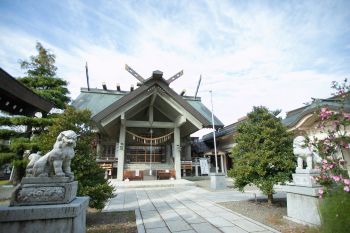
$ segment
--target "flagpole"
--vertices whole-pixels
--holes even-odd
[[[216,174],[218,174],[217,155],[216,141],[215,130],[214,121],[213,106],[212,94],[212,90],[209,91],[211,95],[211,106],[212,122],[213,134],[214,146],[215,160],[215,164]]]
[[[90,91],[89,79],[88,70],[88,65],[86,61],[86,68],[85,66],[86,70],[86,75],[87,83],[88,91]]]

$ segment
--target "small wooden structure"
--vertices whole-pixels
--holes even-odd
[[[144,171],[140,171],[128,170],[124,170],[123,175],[125,181],[127,179],[131,181],[134,180],[143,180],[144,178]]]
[[[176,171],[174,170],[158,170],[157,173],[157,179],[159,180],[163,180],[173,178],[177,177],[176,176]]]

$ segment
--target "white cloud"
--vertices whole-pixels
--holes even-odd
[[[124,65],[128,64],[147,79],[155,69],[163,70],[165,79],[184,69],[184,76],[170,85],[177,91],[187,89],[186,93],[193,96],[200,73],[203,78],[199,93],[206,106],[210,107],[209,90],[213,90],[215,114],[226,124],[231,124],[251,110],[252,106],[264,105],[272,109],[281,109],[285,111],[300,107],[312,97],[328,97],[330,93],[330,84],[332,80],[341,81],[349,72],[348,64],[350,58],[340,54],[335,54],[339,41],[345,35],[349,38],[350,34],[346,26],[350,17],[348,12],[330,1],[319,4],[287,2],[277,7],[259,3],[232,3],[228,1],[198,3],[194,2],[176,2],[173,9],[163,2],[157,7],[143,2],[138,6],[132,6],[130,2],[111,2],[105,5],[88,6],[83,1],[68,5],[70,27],[81,26],[81,31],[77,30],[71,35],[61,38],[61,42],[53,41],[46,37],[27,32],[22,27],[12,28],[0,23],[0,63],[2,68],[17,76],[19,72],[16,62],[18,58],[24,59],[35,53],[34,46],[36,41],[40,41],[57,55],[58,76],[68,80],[72,97],[79,95],[79,88],[86,86],[84,62],[88,61],[91,87],[101,87],[101,82],[106,82],[109,88],[115,88],[116,83],[120,83],[123,89],[129,89],[130,85],[138,81],[124,70]],[[64,25],[53,28],[49,25],[43,31],[48,30],[55,36],[65,31]],[[343,45],[339,44],[341,48],[348,46],[348,42]],[[92,25],[89,17],[95,17]]]

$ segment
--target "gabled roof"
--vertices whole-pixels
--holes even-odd
[[[72,102],[72,106],[79,109],[89,109],[91,112],[93,117],[97,114],[116,101],[123,97],[126,93],[127,92],[113,91],[115,90],[110,90],[92,89],[91,87],[89,91],[87,88],[81,88],[81,92],[79,96]]]
[[[293,127],[305,117],[309,115],[314,113],[318,114],[320,109],[325,107],[333,111],[339,111],[339,109],[343,106],[345,111],[349,112],[350,110],[350,100],[346,99],[344,103],[339,99],[341,98],[334,97],[330,97],[332,98],[324,99],[314,99],[312,103],[300,108],[287,112],[286,118],[282,119],[282,123],[289,128]]]
[[[332,111],[339,111],[339,109],[343,107],[346,112],[350,112],[350,99],[348,98],[343,102],[339,96],[334,96],[327,99],[315,99],[309,104],[299,108],[289,111],[286,116],[281,122],[288,128],[292,128],[298,124],[302,120],[306,117],[315,114],[319,114],[319,109],[325,107]],[[232,124],[226,126],[216,132],[216,138],[222,137],[228,135],[233,135],[237,131],[237,127],[241,121],[245,119],[244,118]],[[208,133],[202,137],[201,141],[206,141],[213,140],[213,133]]]
[[[215,132],[215,136],[216,138],[221,137],[228,135],[233,135],[237,130],[238,125],[244,120],[247,119],[245,118],[242,120],[240,120],[236,122],[226,126],[220,129]],[[203,135],[201,140],[204,141],[208,141],[213,140],[213,133],[209,133],[204,135]]]
[[[46,100],[35,93],[23,84],[17,80],[1,68],[0,69],[0,109],[4,111],[8,112],[12,114],[23,115],[27,115],[29,116],[34,114],[37,112],[49,112],[54,106],[54,104]]]
[[[195,117],[205,127],[212,127],[211,120],[211,112],[201,103],[201,99],[197,97],[180,96],[175,91],[171,89],[166,81],[161,76],[157,75],[158,76],[153,76],[145,81],[140,87],[135,90],[128,92],[122,91],[91,89],[89,92],[86,88],[81,89],[81,93],[72,103],[73,106],[80,109],[86,108],[92,110],[92,117],[94,121],[98,122],[105,118],[117,110],[121,108],[140,96],[146,93],[155,87],[160,88],[162,92],[172,99],[185,110]],[[216,128],[223,127],[223,124],[218,118],[214,116],[214,123]]]

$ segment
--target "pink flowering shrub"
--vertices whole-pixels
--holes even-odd
[[[345,101],[349,101],[350,97],[350,87],[346,79],[342,84],[335,82],[332,83],[332,88],[336,90],[334,94],[336,99],[332,100],[339,105],[339,109],[336,111],[332,111],[326,107],[321,107],[319,114],[320,122],[318,126],[321,131],[327,134],[327,137],[322,140],[318,140],[317,138],[313,138],[310,142],[317,150],[317,151],[323,159],[321,163],[317,165],[320,170],[320,175],[314,178],[316,181],[324,187],[320,190],[319,195],[321,198],[336,187],[340,187],[345,192],[350,193],[349,177],[347,172],[345,169],[345,162],[343,158],[338,156],[342,150],[349,150],[350,137],[347,129],[350,124],[350,114],[344,112]]]
[[[322,223],[321,232],[333,233],[334,232],[341,233],[349,232],[350,226],[350,216],[349,212],[350,208],[350,181],[348,173],[345,168],[346,168],[344,159],[340,156],[340,152],[347,150],[349,150],[350,136],[349,138],[350,132],[347,132],[347,129],[350,124],[350,114],[344,112],[345,101],[347,101],[349,105],[350,95],[350,87],[347,82],[347,79],[341,85],[334,81],[332,86],[336,91],[336,99],[339,99],[340,108],[336,111],[332,111],[326,107],[321,108],[319,113],[320,121],[319,127],[327,136],[322,141],[315,138],[309,142],[317,149],[317,151],[322,158],[321,163],[317,165],[320,170],[320,175],[313,178],[323,187],[318,191],[319,197],[323,199],[320,204],[320,212]]]

